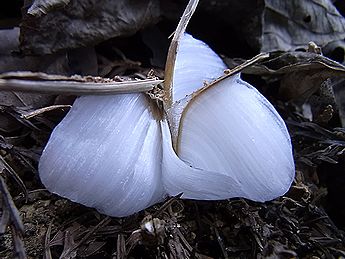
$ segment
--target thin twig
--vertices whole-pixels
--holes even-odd
[[[193,101],[197,99],[196,96],[200,95],[205,92],[209,89],[214,86],[221,81],[224,80],[229,77],[240,72],[247,67],[252,65],[257,62],[267,58],[269,57],[269,53],[261,53],[250,59],[232,69],[228,69],[224,71],[224,75],[209,83],[204,85],[204,86],[195,92],[188,96],[192,99],[188,100],[182,110],[182,111],[183,112],[178,115],[181,117],[175,118],[169,122],[172,125],[174,125],[174,127],[178,127],[178,134],[174,136],[173,134],[172,138],[173,146],[174,150],[178,153],[179,147],[179,138],[176,136],[179,136],[181,132],[182,123],[183,117],[188,110]]]
[[[53,106],[49,106],[35,110],[26,114],[24,114],[23,113],[22,118],[27,119],[29,119],[36,116],[46,112],[51,111],[57,109],[71,108],[71,105],[51,105]]]
[[[169,48],[165,69],[165,77],[164,86],[165,94],[164,101],[166,108],[166,110],[170,108],[173,102],[172,97],[172,87],[174,71],[175,64],[177,53],[177,51],[181,37],[182,37],[189,22],[192,16],[195,11],[199,1],[197,0],[190,0],[180,20],[175,32]]]
[[[37,80],[15,79],[0,79],[0,90],[7,91],[15,91],[39,93],[51,94],[70,95],[104,95],[128,93],[143,92],[151,91],[154,87],[163,82],[163,80],[150,79],[142,80],[138,80],[118,82],[88,82],[66,81],[51,81]]]
[[[269,57],[269,53],[261,53],[246,61],[232,69],[229,69],[225,70],[225,74],[219,78],[209,84],[208,84],[206,88],[208,88],[213,85],[231,76],[240,72],[244,69],[260,61]]]

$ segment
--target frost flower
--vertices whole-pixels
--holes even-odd
[[[240,79],[239,75],[232,76],[206,87],[203,82],[210,82],[222,75],[226,67],[220,58],[205,44],[186,33],[180,43],[174,70],[172,100],[173,104],[170,109],[162,111],[144,94],[123,94],[111,96],[87,96],[78,98],[67,115],[54,130],[43,152],[39,165],[40,178],[48,190],[71,200],[95,208],[106,215],[122,217],[130,215],[163,200],[166,196],[183,193],[182,198],[202,200],[217,200],[235,197],[242,197],[257,201],[267,201],[282,195],[289,189],[295,174],[290,137],[283,121],[274,108],[255,88]]]

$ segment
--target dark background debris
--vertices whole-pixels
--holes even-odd
[[[241,75],[258,88],[275,106],[286,121],[293,141],[296,166],[296,178],[290,190],[284,197],[262,204],[239,199],[215,202],[187,201],[174,197],[135,215],[123,219],[109,218],[97,212],[48,193],[40,183],[36,170],[40,154],[53,128],[64,116],[75,97],[11,92],[0,92],[0,258],[9,258],[127,258],[345,258],[345,188],[345,103],[345,68],[343,64],[345,60],[345,3],[340,0],[310,0],[210,1],[202,0],[187,30],[196,37],[206,42],[223,57],[229,67],[234,67],[262,51],[269,52],[269,58],[245,69]],[[69,76],[76,74],[86,76],[145,78],[152,68],[155,75],[162,78],[169,41],[168,37],[174,30],[187,2],[168,0],[94,1],[43,0],[29,1],[14,0],[2,5],[0,12],[0,73],[23,70]],[[147,230],[146,224],[154,225],[154,233]],[[48,107],[44,113],[39,109]]]
[[[110,0],[94,1],[63,1],[69,4],[59,5],[51,3],[51,7],[44,8],[45,15],[42,15],[42,7],[30,8],[28,13],[24,14],[21,26],[21,47],[24,52],[35,54],[50,54],[62,50],[72,48],[83,47],[96,44],[111,38],[121,36],[127,36],[135,33],[149,24],[155,23],[160,14],[159,2],[155,0],[137,0],[127,1],[123,0],[115,1]],[[35,4],[39,1],[34,1]]]

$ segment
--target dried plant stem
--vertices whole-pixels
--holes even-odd
[[[199,1],[197,0],[190,0],[180,20],[175,32],[169,48],[165,69],[165,79],[164,83],[165,97],[164,96],[165,111],[171,107],[173,101],[172,98],[172,87],[174,71],[175,64],[178,46],[181,38],[182,37],[189,22],[192,16],[195,11]]]
[[[226,69],[224,75],[212,82],[205,88],[207,88],[214,84],[242,71],[243,70],[248,67],[258,62],[268,58],[269,57],[269,53],[261,53],[248,60],[237,66],[232,69]]]
[[[261,53],[246,61],[232,69],[228,69],[224,71],[224,75],[211,82],[198,90],[194,93],[193,94],[194,97],[199,95],[203,93],[208,89],[209,89],[214,86],[221,81],[236,74],[240,72],[244,69],[260,61],[269,57],[269,53]],[[185,106],[187,107],[188,106],[192,103],[193,99],[193,97],[189,103]],[[185,110],[184,111],[188,109],[186,107]]]
[[[21,116],[25,119],[29,119],[36,116],[46,112],[58,109],[67,109],[71,108],[71,105],[51,105],[53,106],[49,106],[42,108],[38,109],[23,115]]]
[[[240,72],[244,69],[260,61],[269,57],[269,53],[260,53],[251,59],[246,61],[232,69],[228,69],[224,71],[224,75],[211,82],[198,90],[192,94],[192,98],[187,102],[180,116],[181,116],[178,121],[179,121],[178,128],[178,132],[177,136],[180,136],[181,134],[183,122],[181,118],[184,116],[186,111],[188,111],[188,110],[190,106],[196,99],[195,97],[204,93],[209,89],[214,86],[221,81]],[[173,146],[175,151],[179,151],[179,145],[180,145],[178,137],[174,138],[174,136],[172,140],[173,142]]]
[[[154,87],[163,82],[163,80],[150,79],[144,80],[116,82],[108,82],[104,83],[100,82],[88,82],[66,81],[54,81],[36,80],[14,79],[0,79],[0,90],[7,91],[15,91],[28,92],[52,94],[69,95],[105,95],[126,93],[145,92],[152,90]]]

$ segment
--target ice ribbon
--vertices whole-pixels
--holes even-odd
[[[112,96],[87,96],[78,98],[67,115],[53,131],[40,159],[39,168],[40,178],[47,189],[71,200],[96,209],[111,216],[127,216],[146,208],[162,200],[168,195],[183,193],[182,198],[209,200],[242,197],[258,201],[267,201],[282,195],[289,189],[294,176],[294,165],[289,134],[283,121],[270,103],[254,88],[235,75],[220,82],[190,99],[189,104],[183,108],[180,122],[177,155],[172,147],[171,132],[166,117],[158,118],[155,113],[156,108],[144,94],[124,94]],[[210,81],[222,75],[226,67],[218,56],[204,43],[187,34],[182,38],[178,51],[173,82],[173,102],[179,103],[203,86],[204,81]]]

